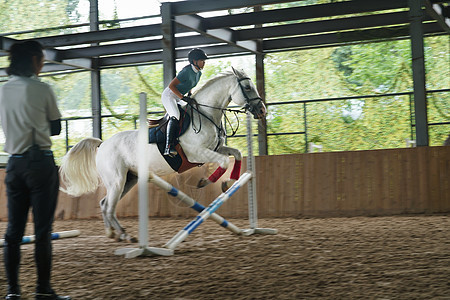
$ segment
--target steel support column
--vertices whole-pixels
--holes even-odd
[[[169,2],[163,2],[161,5],[161,12],[162,22],[161,26],[162,32],[162,46],[163,54],[162,54],[164,78],[164,86],[167,87],[172,80],[176,75],[176,66],[175,43],[175,26],[172,13],[172,4]]]
[[[408,4],[410,9],[410,27],[411,43],[412,63],[413,79],[414,97],[416,137],[416,146],[428,146],[429,142],[427,111],[427,100],[425,79],[424,45],[423,34],[423,26],[422,22],[424,15],[422,8],[424,3],[423,0],[408,0]]]
[[[256,84],[258,92],[265,104],[266,101],[265,92],[265,83],[264,60],[264,54],[260,53],[261,54],[256,54]],[[267,130],[267,122],[266,117],[258,121],[258,137],[259,155],[268,155]],[[260,46],[262,42],[258,42],[258,49]]]
[[[92,60],[91,83],[91,101],[93,124],[93,137],[102,139],[101,109],[101,80],[99,66],[98,61],[98,57],[93,57]],[[90,31],[99,31],[99,21],[98,0],[90,0]]]
[[[93,137],[101,139],[102,137],[101,109],[101,80],[100,71],[98,68],[98,58],[93,58],[93,65],[95,69],[91,73],[91,103],[92,109],[93,125]]]
[[[265,87],[265,79],[264,58],[262,40],[256,41],[257,50],[257,54],[255,55],[256,63],[256,85],[259,95],[263,99],[264,103],[266,102]],[[267,129],[267,120],[268,119],[264,118],[258,121],[258,141],[259,155],[268,155]],[[262,7],[257,5],[254,9],[255,12],[262,11]],[[255,28],[261,28],[261,25],[256,25]]]

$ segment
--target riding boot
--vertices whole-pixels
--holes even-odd
[[[8,282],[8,295],[20,295],[19,276],[19,267],[21,258],[20,247],[20,243],[14,243],[8,242],[7,237],[4,247],[4,262],[7,280]]]
[[[35,259],[37,270],[37,284],[36,293],[49,294],[53,293],[50,283],[51,271],[52,259],[52,255],[51,234],[49,233],[42,236],[36,236],[35,249]]]
[[[173,116],[169,119],[167,127],[166,145],[165,149],[164,154],[168,156],[173,157],[178,154],[175,148],[175,144],[177,136],[176,136],[178,128],[178,120]]]

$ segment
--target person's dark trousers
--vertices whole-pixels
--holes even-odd
[[[52,293],[50,282],[52,258],[51,234],[57,200],[59,185],[58,171],[51,152],[47,151],[38,159],[32,159],[29,154],[11,156],[7,165],[5,181],[7,190],[8,204],[8,227],[5,235],[4,262],[8,284],[8,293],[20,294],[19,279],[18,279],[20,260],[20,246],[24,232],[30,207],[32,207],[35,235],[35,259],[37,270],[37,293]]]

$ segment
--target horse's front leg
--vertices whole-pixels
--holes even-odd
[[[241,170],[242,155],[240,151],[237,149],[225,146],[223,146],[217,151],[219,152],[229,156],[234,156],[235,159],[232,171],[230,175],[230,179],[222,181],[222,185],[221,187],[223,192],[227,191],[235,181],[239,179]]]
[[[204,178],[199,181],[198,186],[200,188],[212,183],[216,182],[226,171],[228,167],[229,163],[229,156],[234,156],[235,160],[232,172],[231,171],[230,180],[222,181],[222,191],[226,191],[233,182],[239,179],[240,175],[242,156],[241,152],[237,149],[225,146],[221,146],[217,152],[211,151],[216,155],[211,155],[213,156],[220,155],[227,158],[226,165],[221,165],[219,162],[219,166],[208,178]]]

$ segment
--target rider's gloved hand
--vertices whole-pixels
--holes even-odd
[[[184,97],[180,100],[182,100],[186,102],[191,105],[194,105],[195,104],[195,100],[192,98],[188,96],[182,96]]]

